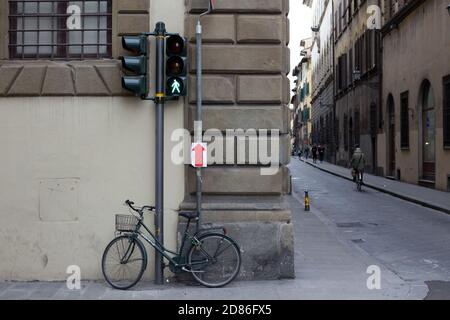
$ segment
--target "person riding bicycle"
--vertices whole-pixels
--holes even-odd
[[[363,175],[365,166],[366,158],[365,160],[365,155],[362,151],[358,144],[357,146],[356,144],[354,153],[352,157],[351,164],[352,169],[354,170],[354,174],[353,178],[356,183],[356,178],[359,173],[361,173],[361,182],[363,179]]]

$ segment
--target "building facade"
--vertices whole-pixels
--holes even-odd
[[[312,1],[313,21],[313,29],[312,64],[312,91],[311,96],[312,110],[312,143],[321,146],[325,148],[325,159],[331,163],[335,163],[336,152],[335,125],[334,86],[334,56],[333,11],[333,0],[319,1]]]
[[[192,131],[195,98],[195,64],[193,51],[196,17],[207,8],[207,0],[170,0],[32,1],[0,1],[0,148],[2,155],[0,159],[0,280],[65,280],[67,267],[74,264],[80,267],[82,279],[102,279],[100,261],[103,250],[114,235],[114,214],[124,212],[122,204],[127,197],[141,204],[152,204],[154,200],[154,105],[131,96],[122,90],[120,57],[123,53],[120,36],[152,31],[157,21],[164,21],[169,32],[177,32],[190,38],[189,59],[190,86],[188,98],[166,104],[165,113],[165,244],[172,249],[177,248],[178,210],[195,208],[195,173],[187,164],[174,162],[172,156],[181,143],[189,145],[187,141],[172,138],[177,129]],[[256,164],[236,155],[235,148],[224,148],[223,158],[228,160],[225,164],[217,159],[204,171],[204,221],[223,224],[241,245],[244,253],[241,279],[273,279],[293,277],[293,237],[290,210],[283,196],[290,191],[289,155],[290,147],[288,122],[289,84],[286,76],[289,70],[288,0],[218,1],[217,12],[204,18],[204,36],[203,61],[205,77],[204,100],[204,128],[223,133],[229,130],[254,130],[259,138],[263,132],[277,132],[280,138],[271,145],[278,155],[274,174],[264,175],[260,171],[268,166],[267,159],[259,158]],[[69,8],[73,3],[80,8],[81,25],[71,30],[67,21],[77,12]],[[153,277],[153,251],[149,249],[148,279]],[[154,62],[150,62],[150,86],[153,91]],[[251,138],[243,134],[244,151]],[[155,48],[151,40],[150,60]],[[243,135],[230,137],[235,143]],[[153,225],[153,217],[148,216],[148,225]]]
[[[372,21],[379,17],[370,14],[372,8],[380,8],[380,1],[366,1],[334,0],[334,9],[335,71],[335,85],[336,123],[337,145],[336,162],[341,165],[347,166],[354,150],[355,145],[359,145],[366,155],[366,172],[377,173],[377,135],[379,127],[378,122],[380,86],[380,34],[376,24],[372,25]]]
[[[297,150],[302,150],[307,146],[311,145],[312,141],[312,128],[311,115],[312,111],[311,96],[312,67],[311,60],[311,55],[312,39],[308,38],[301,41],[300,46],[303,50],[301,52],[301,60],[297,66],[293,69],[293,76],[297,77],[296,81],[296,86],[294,90],[295,94],[292,101],[294,106],[293,111],[294,115],[293,120],[293,129],[295,141],[294,145]]]
[[[383,41],[382,129],[379,133],[378,162],[384,175],[411,183],[420,184],[450,192],[450,40],[446,32],[450,27],[449,2],[436,0],[418,1],[384,1],[383,11],[384,20],[382,32]]]

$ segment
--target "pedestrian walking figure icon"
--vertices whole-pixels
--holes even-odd
[[[177,77],[172,77],[167,80],[166,90],[166,94],[169,96],[176,96],[174,97],[186,95],[185,94],[185,86],[183,78]]]
[[[171,86],[172,90],[172,94],[180,94],[181,92],[181,84],[175,79],[172,84]]]

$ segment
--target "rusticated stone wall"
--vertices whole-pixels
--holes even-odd
[[[218,170],[213,167],[205,170],[205,193],[233,193],[234,188],[239,193],[267,193],[281,195],[289,192],[289,172],[282,167],[289,162],[288,116],[289,82],[286,75],[289,71],[288,22],[286,15],[288,11],[288,1],[282,0],[269,1],[259,0],[249,1],[218,1],[215,13],[202,18],[204,48],[203,49],[204,95],[204,129],[217,129],[221,130],[234,129],[279,130],[281,135],[280,148],[281,169],[276,176],[270,178],[262,176],[254,168],[240,167],[222,167]],[[195,28],[197,21],[197,14],[206,8],[207,1],[189,0],[186,24],[186,31],[191,43],[190,48],[190,82],[188,114],[188,125],[191,130],[195,118],[196,100]],[[250,179],[256,188],[241,188]],[[229,181],[234,185],[225,185],[223,181]],[[216,177],[209,180],[209,175]]]
[[[242,279],[261,279],[293,277],[293,239],[291,219],[291,212],[283,198],[290,190],[290,172],[286,166],[290,159],[290,139],[288,129],[288,107],[290,90],[287,75],[290,69],[288,44],[289,34],[287,14],[289,0],[228,0],[217,2],[215,12],[202,18],[203,34],[204,109],[203,118],[203,130],[216,129],[223,131],[237,129],[255,129],[258,134],[263,130],[280,132],[278,171],[272,175],[261,175],[262,163],[237,162],[238,146],[229,151],[224,144],[224,159],[235,159],[234,163],[211,163],[203,172],[204,210],[204,221],[226,224],[231,235],[237,239],[244,251]],[[186,102],[187,126],[192,132],[196,106],[196,88],[195,29],[199,12],[206,11],[207,0],[186,0],[187,7],[186,24],[186,35],[190,42],[189,54],[190,58],[189,96]],[[195,209],[196,171],[189,167],[187,171],[187,196],[183,208]]]

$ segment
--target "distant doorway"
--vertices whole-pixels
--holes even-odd
[[[423,83],[422,92],[422,137],[422,180],[435,181],[436,165],[436,153],[435,132],[436,134],[435,104],[433,90],[429,81]]]
[[[388,130],[387,135],[388,142],[387,146],[388,164],[387,172],[387,176],[391,177],[395,177],[396,164],[395,135],[395,103],[392,95],[390,94],[387,101],[388,124],[387,129]]]

